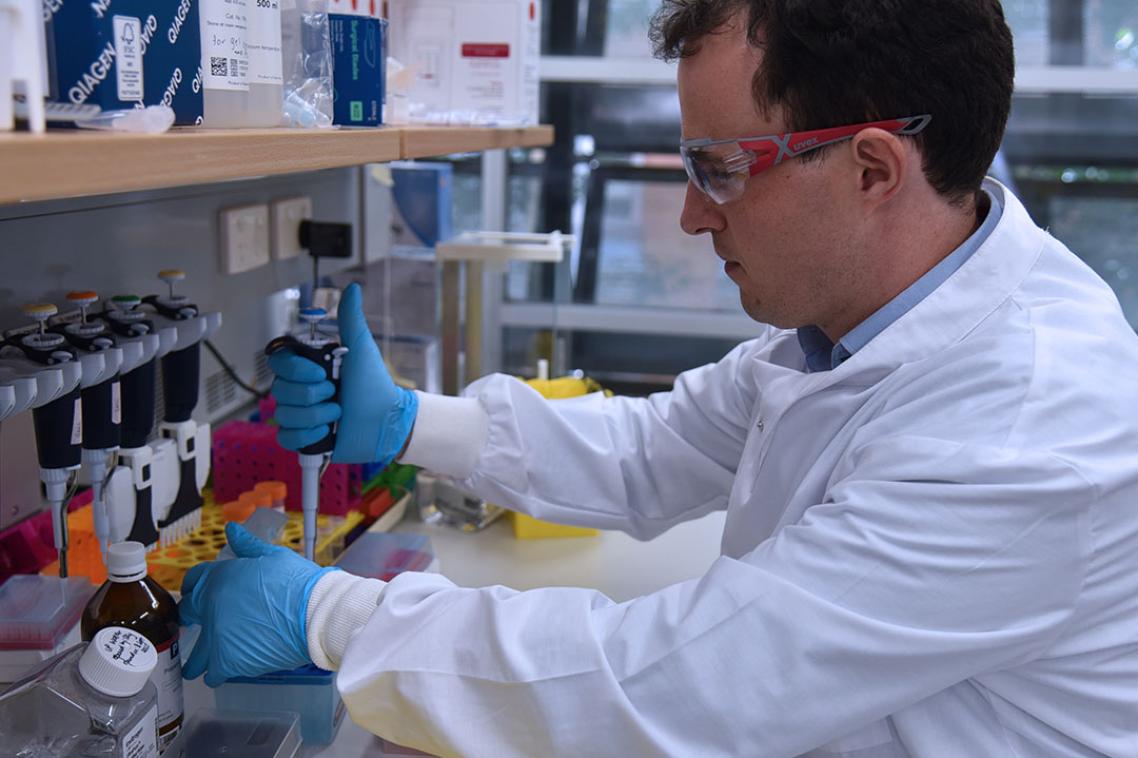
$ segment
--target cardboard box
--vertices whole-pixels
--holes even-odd
[[[148,105],[166,104],[174,109],[177,124],[199,124],[202,116],[199,15],[198,0],[94,0],[90,3],[71,0],[44,0],[44,16],[47,29],[49,56],[49,87],[54,101],[95,104],[106,110],[119,110]]]
[[[329,26],[333,65],[333,123],[342,126],[378,126],[383,123],[387,46],[387,20],[378,17],[375,0],[332,0],[329,4]]]
[[[414,83],[409,94],[411,120],[438,123],[520,125],[537,124],[540,51],[540,3],[535,0],[389,0],[391,55],[414,71]]]

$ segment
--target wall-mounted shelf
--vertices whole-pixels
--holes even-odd
[[[0,204],[125,192],[301,172],[395,160],[510,147],[534,147],[552,144],[554,130],[547,126],[523,128],[426,127],[326,130],[258,129],[252,130],[208,130],[178,129],[162,135],[133,135],[99,132],[52,132],[42,135],[23,133],[0,133]]]
[[[479,152],[487,150],[517,147],[542,147],[552,145],[554,140],[553,126],[537,126],[524,128],[419,127],[406,127],[399,129],[402,136],[401,151],[402,158],[422,158],[462,152]]]

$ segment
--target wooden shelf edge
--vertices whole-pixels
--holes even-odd
[[[463,152],[480,152],[485,150],[518,147],[543,147],[551,145],[554,140],[554,128],[548,124],[530,127],[462,127],[428,126],[406,127],[401,129],[403,158],[423,158]]]
[[[525,128],[389,127],[374,129],[312,130],[272,129],[238,130],[175,130],[163,135],[133,135],[99,132],[53,132],[43,135],[0,132],[0,205],[155,189],[304,172],[395,160],[510,147],[537,147],[553,143],[553,127],[543,126]]]

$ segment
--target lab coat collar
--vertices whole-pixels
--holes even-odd
[[[1035,225],[1021,202],[1002,184],[990,178],[984,181],[984,188],[1001,199],[1004,207],[1003,216],[986,241],[952,276],[910,310],[886,328],[850,358],[831,371],[800,375],[800,390],[807,392],[818,391],[839,383],[872,384],[898,367],[938,353],[959,342],[1011,296],[1037,262],[1047,234]],[[786,332],[790,340],[795,339],[794,332]]]

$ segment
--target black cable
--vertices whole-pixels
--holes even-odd
[[[207,339],[204,344],[214,358],[230,377],[237,386],[260,399],[266,399],[270,394],[270,392],[258,390],[242,380],[230,363],[228,363],[211,341]]]

